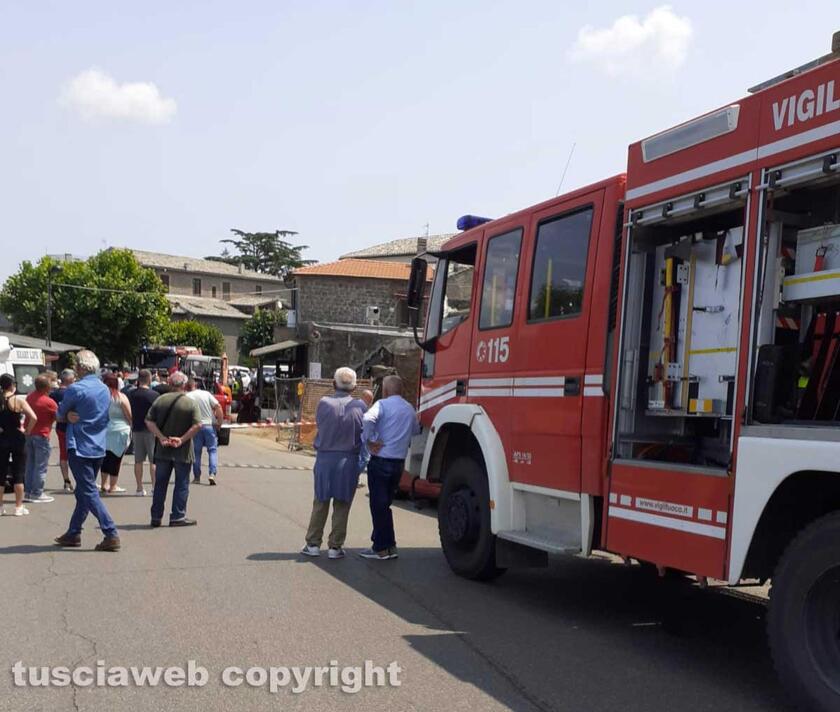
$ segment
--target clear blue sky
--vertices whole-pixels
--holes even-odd
[[[799,3],[771,0],[762,3],[672,2],[668,11],[659,3],[527,1],[402,2],[398,0],[267,2],[4,2],[0,3],[0,201],[2,240],[1,279],[17,269],[18,262],[56,251],[87,255],[108,244],[198,256],[215,253],[231,226],[249,230],[295,229],[319,261],[387,239],[420,234],[428,221],[432,234],[453,231],[457,216],[467,212],[497,216],[554,195],[572,143],[576,143],[564,190],[622,171],[628,143],[742,96],[747,87],[829,51],[831,31],[840,27],[837,1]],[[155,84],[150,88],[122,87],[137,82]]]

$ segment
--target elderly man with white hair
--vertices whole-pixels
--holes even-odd
[[[81,532],[88,513],[92,513],[98,521],[104,536],[103,540],[94,548],[99,551],[118,551],[121,545],[117,529],[100,496],[97,479],[106,450],[106,435],[109,418],[108,413],[111,398],[107,387],[98,376],[100,364],[96,355],[90,350],[80,350],[76,356],[75,370],[80,379],[67,388],[58,409],[58,420],[69,422],[66,438],[69,467],[76,481],[75,492],[76,504],[67,532],[55,539],[56,544],[63,547],[81,547]]]
[[[344,367],[336,370],[334,375],[335,393],[321,398],[316,410],[317,433],[314,444],[317,453],[314,468],[314,487],[315,493],[310,521],[302,554],[313,557],[319,556],[323,533],[331,501],[333,507],[332,526],[328,542],[328,558],[333,559],[343,558],[345,554],[343,547],[346,536],[348,518],[359,475],[359,456],[361,445],[362,419],[367,407],[363,401],[353,397],[352,392],[356,386],[356,374],[352,369]]]
[[[170,391],[154,400],[145,418],[148,430],[153,433],[157,441],[154,457],[155,465],[155,476],[151,516],[151,527],[161,527],[168,485],[174,468],[175,480],[169,523],[169,527],[181,527],[197,525],[197,520],[185,517],[189,490],[189,478],[194,456],[192,439],[201,428],[201,415],[196,402],[187,397],[185,391],[188,378],[183,372],[177,371],[168,376]]]

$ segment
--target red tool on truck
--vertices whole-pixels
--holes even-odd
[[[467,216],[458,223],[463,231],[438,253],[425,328],[419,407],[424,429],[412,446],[407,474],[440,489],[439,528],[443,552],[456,574],[488,580],[512,565],[543,563],[549,553],[588,554],[596,548],[685,573],[729,582],[772,579],[767,632],[778,672],[794,699],[806,709],[840,710],[840,376],[840,32],[829,55],[751,89],[748,97],[629,146],[627,173],[493,221]],[[413,264],[408,299],[415,311],[423,304],[426,262],[418,257]]]

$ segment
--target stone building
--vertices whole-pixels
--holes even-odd
[[[131,250],[140,265],[154,270],[166,288],[171,306],[173,320],[191,319],[218,327],[224,336],[226,351],[233,364],[237,361],[238,353],[237,341],[243,323],[248,320],[257,307],[281,309],[290,292],[281,278],[248,270],[243,267],[205,259],[164,254],[139,250]]]
[[[312,265],[295,270],[292,274],[295,290],[294,302],[296,322],[321,322],[343,324],[361,324],[403,327],[408,326],[408,311],[406,307],[406,290],[411,266],[407,263],[354,259],[342,259],[336,262]]]

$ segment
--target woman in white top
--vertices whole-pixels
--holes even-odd
[[[118,377],[113,373],[106,373],[103,380],[110,390],[111,400],[109,407],[109,421],[106,433],[106,454],[101,467],[102,479],[102,493],[112,494],[126,491],[124,488],[118,487],[117,483],[122,459],[130,443],[132,418],[129,400],[119,389]]]

